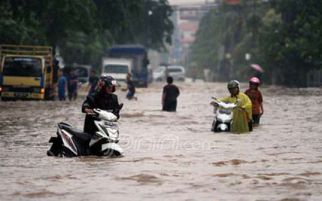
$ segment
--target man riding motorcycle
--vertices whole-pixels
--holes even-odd
[[[230,93],[230,96],[217,99],[223,102],[229,103],[233,103],[237,105],[233,110],[233,117],[230,129],[231,132],[236,133],[243,133],[247,132],[252,131],[252,105],[251,101],[247,95],[241,92],[240,91],[240,83],[236,80],[232,80],[228,82],[227,87]],[[216,103],[211,103],[214,104]]]
[[[84,132],[87,133],[94,135],[97,130],[97,129],[94,123],[93,108],[97,108],[111,112],[119,118],[119,112],[122,107],[122,103],[121,105],[119,104],[117,95],[113,94],[113,92],[115,92],[116,81],[113,77],[106,75],[102,75],[99,80],[97,84],[96,89],[93,93],[88,95],[85,101],[83,102],[82,107],[82,112],[87,114],[86,115],[84,125]]]
[[[82,106],[82,112],[86,113],[84,128],[84,132],[79,131],[67,123],[63,122],[58,123],[57,137],[51,137],[49,142],[54,143],[47,152],[47,156],[64,156],[69,157],[89,155],[95,155],[99,156],[103,155],[116,156],[122,155],[123,151],[117,143],[119,135],[118,128],[116,121],[119,117],[119,112],[123,106],[118,103],[118,97],[114,94],[116,82],[113,77],[103,75],[100,79],[94,93],[88,95]]]

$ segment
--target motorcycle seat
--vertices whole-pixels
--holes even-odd
[[[61,125],[62,129],[63,129],[70,133],[76,137],[84,141],[90,141],[91,137],[91,135],[80,130],[67,125]]]

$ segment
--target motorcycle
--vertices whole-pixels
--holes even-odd
[[[117,117],[112,113],[104,110],[98,109],[93,109],[95,119],[94,122],[97,129],[96,133],[93,136],[89,134],[74,128],[69,124],[62,122],[58,123],[57,133],[57,137],[51,137],[49,141],[52,145],[50,149],[46,152],[48,156],[75,157],[78,156],[94,155],[99,156],[121,156],[123,153],[123,149],[117,144],[119,141],[119,130],[117,121]]]
[[[211,104],[215,106],[214,110],[215,116],[214,120],[213,121],[211,131],[216,132],[228,132],[230,131],[230,127],[233,115],[233,110],[236,106],[236,104],[232,103],[227,103],[217,100],[219,99],[213,98],[213,100]]]

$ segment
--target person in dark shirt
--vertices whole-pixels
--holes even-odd
[[[170,76],[168,76],[167,79],[167,86],[166,84],[163,88],[162,99],[162,110],[165,111],[175,112],[176,111],[177,103],[177,97],[178,97],[180,93],[179,88],[175,85],[173,83],[173,78]]]
[[[89,134],[94,135],[97,130],[96,126],[95,126],[93,114],[93,109],[97,108],[111,112],[119,118],[119,112],[122,107],[122,104],[119,104],[117,95],[113,94],[115,91],[116,81],[113,77],[105,75],[104,75],[102,76],[101,76],[98,82],[97,90],[93,93],[87,96],[86,100],[83,102],[82,107],[82,112],[87,114],[86,115],[84,125],[84,132]]]
[[[91,74],[89,78],[88,86],[89,90],[88,91],[88,95],[92,94],[94,92],[99,79],[96,74],[96,72],[93,68],[93,70],[91,70]]]
[[[134,96],[136,90],[134,84],[132,80],[132,77],[130,73],[128,73],[127,76],[127,88],[128,92],[126,96],[126,98],[129,100],[133,100],[131,99],[137,100],[137,97]]]
[[[68,83],[68,97],[70,101],[75,100],[77,99],[78,93],[78,77],[74,69],[71,69],[69,76],[67,77]]]
[[[59,78],[58,72],[60,68],[59,65],[59,60],[55,59],[54,58],[53,65],[53,83],[57,83]]]

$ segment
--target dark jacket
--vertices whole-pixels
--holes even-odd
[[[120,105],[119,106],[118,97],[114,94],[107,94],[103,92],[99,91],[91,94],[87,96],[86,100],[83,102],[82,109],[83,114],[85,112],[85,108],[92,109],[97,108],[111,112],[117,116],[118,119],[119,117]],[[94,123],[94,117],[91,115],[86,114],[84,125],[84,132],[87,133],[94,135],[97,130],[97,129]]]

